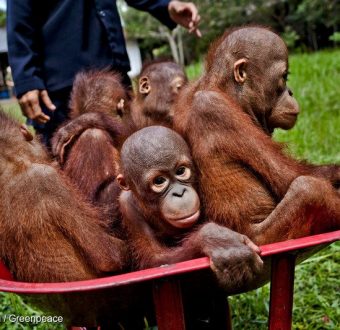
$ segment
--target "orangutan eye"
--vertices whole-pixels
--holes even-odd
[[[161,176],[159,176],[155,178],[153,182],[155,185],[162,185],[166,180],[167,179]]]
[[[288,80],[288,75],[291,73],[289,71],[283,74],[283,79],[286,83]]]
[[[180,90],[178,89],[182,88],[183,84],[182,82],[178,82],[176,85],[177,90]]]
[[[167,187],[169,183],[169,181],[166,177],[162,176],[158,176],[154,178],[153,181],[151,188],[154,192],[160,192],[164,191]]]
[[[184,81],[181,77],[177,77],[172,81],[171,85],[173,89],[173,91],[177,93],[184,85],[185,82]]]
[[[191,171],[188,167],[182,166],[181,166],[177,168],[176,172],[176,176],[180,178],[181,180],[185,180],[189,179],[191,175]]]

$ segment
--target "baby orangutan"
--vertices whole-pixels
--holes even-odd
[[[156,60],[151,62],[144,64],[138,82],[136,94],[131,105],[131,117],[136,128],[140,129],[144,127],[155,125],[160,125],[172,128],[173,118],[173,111],[171,107],[177,98],[182,88],[187,84],[188,80],[184,71],[181,66],[171,61],[161,60]]]
[[[211,46],[207,56],[205,73],[199,80],[191,84],[182,91],[174,107],[174,128],[188,143],[195,163],[199,170],[197,184],[204,214],[210,221],[220,224],[244,234],[260,245],[319,233],[337,229],[340,225],[339,193],[332,187],[338,187],[339,167],[335,165],[316,166],[299,162],[285,153],[281,145],[271,139],[270,134],[277,126],[286,129],[294,126],[298,111],[298,105],[286,83],[288,71],[288,51],[284,42],[278,35],[267,29],[259,27],[242,27],[226,31],[224,35]]]
[[[110,218],[112,226],[119,231],[119,225],[118,198],[120,190],[114,179],[118,173],[119,151],[125,137],[130,134],[129,118],[129,96],[122,83],[119,74],[106,70],[93,70],[86,72],[81,72],[76,75],[72,90],[70,102],[70,117],[73,119],[60,128],[53,137],[52,146],[53,153],[57,158],[64,173],[86,198],[93,204],[100,207],[106,218]]]
[[[212,267],[216,274],[221,284],[236,285],[252,279],[262,266],[262,261],[258,255],[259,249],[245,236],[224,227],[211,223],[201,224],[199,220],[200,212],[200,202],[195,188],[196,178],[195,170],[188,147],[180,135],[168,128],[160,126],[150,126],[139,131],[130,136],[123,145],[121,152],[122,173],[117,176],[117,180],[123,190],[119,199],[124,225],[127,231],[137,268],[144,268],[158,266],[165,264],[174,263],[205,255],[211,258]]]
[[[0,196],[0,259],[8,267],[14,278],[20,281],[37,282],[57,282],[82,280],[95,278],[113,272],[122,271],[125,266],[127,249],[125,243],[111,234],[108,222],[102,218],[97,209],[92,207],[54,165],[49,158],[47,153],[38,140],[33,137],[27,129],[0,111],[0,188],[2,192]]]

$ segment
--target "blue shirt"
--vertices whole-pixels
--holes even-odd
[[[121,24],[115,0],[8,0],[7,5],[7,25],[9,62],[11,67],[17,96],[20,96],[29,90],[38,89],[46,89],[50,91],[58,90],[72,85],[75,74],[82,69],[93,68],[111,67],[122,72],[127,72],[130,68]],[[170,28],[175,28],[175,23],[170,19],[167,7],[170,0],[142,0],[138,1],[126,0],[127,4],[138,9],[147,11]]]

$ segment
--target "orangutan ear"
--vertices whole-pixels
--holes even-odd
[[[121,189],[126,191],[130,190],[130,188],[123,175],[124,174],[118,174],[116,178],[117,181]]]
[[[246,72],[248,61],[247,59],[243,58],[238,60],[234,63],[234,77],[235,81],[241,84],[244,83],[247,78],[247,74]]]
[[[125,101],[122,97],[117,104],[116,109],[117,110],[117,114],[122,117],[124,114],[125,110],[124,106],[125,108]]]
[[[151,89],[150,82],[149,83],[149,78],[146,76],[144,76],[139,79],[139,93],[142,94],[146,94],[146,95],[150,93]]]
[[[33,140],[33,136],[31,132],[30,132],[25,124],[23,124],[20,126],[20,130],[22,134],[26,141],[31,141]]]

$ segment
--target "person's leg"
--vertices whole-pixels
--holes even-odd
[[[122,82],[125,88],[129,90],[133,89],[132,88],[132,85],[131,80],[127,74],[128,73],[121,73],[122,77]]]
[[[122,81],[123,86],[130,92],[132,92],[132,83],[130,78],[127,73],[127,72],[119,70],[120,69],[114,68],[112,70],[119,73],[121,75]]]

